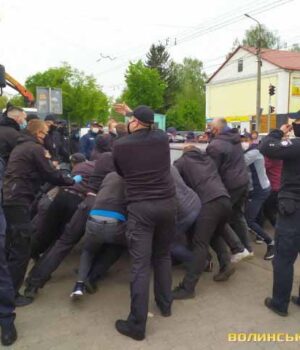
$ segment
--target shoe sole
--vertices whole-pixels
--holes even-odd
[[[191,295],[184,297],[177,298],[172,295],[172,300],[183,300],[194,299],[195,298],[195,294]]]
[[[76,300],[81,300],[83,298],[84,294],[80,294],[72,293],[70,296],[71,299],[75,301]]]
[[[269,261],[267,260],[272,260],[274,257],[274,255],[273,255],[269,257],[264,257],[264,260]]]

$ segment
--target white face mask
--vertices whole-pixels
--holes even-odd
[[[242,142],[241,144],[244,151],[248,150],[250,145],[248,142]]]
[[[94,127],[94,128],[91,129],[93,133],[98,133],[99,132],[99,128]]]

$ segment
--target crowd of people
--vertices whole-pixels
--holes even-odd
[[[275,130],[260,141],[257,133],[240,135],[237,130],[229,128],[225,119],[217,118],[211,123],[207,149],[203,151],[191,140],[185,145],[181,157],[171,164],[169,143],[174,141],[168,134],[155,128],[153,111],[148,106],[139,106],[132,110],[126,104],[116,104],[114,108],[116,112],[129,118],[127,125],[110,118],[106,133],[101,123],[92,121],[88,132],[80,138],[78,126],[74,125],[69,136],[64,122],[51,115],[42,120],[35,116],[29,116],[19,107],[9,106],[0,120],[0,186],[2,193],[0,212],[0,312],[1,340],[3,345],[10,345],[18,338],[14,323],[16,307],[30,305],[55,271],[78,242],[83,240],[76,281],[70,295],[73,300],[83,298],[86,293],[95,293],[99,281],[120,257],[125,250],[129,250],[131,275],[130,281],[131,305],[127,320],[117,320],[115,326],[118,332],[137,340],[145,339],[148,308],[151,267],[154,271],[154,293],[157,306],[163,317],[171,317],[173,300],[195,298],[197,284],[204,271],[211,271],[213,267],[211,249],[217,254],[218,271],[213,278],[216,282],[227,281],[236,269],[236,263],[253,257],[253,242],[266,245],[265,260],[273,260],[274,270],[273,298],[266,298],[265,305],[283,317],[287,314],[293,278],[293,265],[300,248],[298,229],[300,192],[300,138],[287,138],[292,126],[285,125],[279,130]],[[172,287],[172,264],[182,264],[185,272],[181,284]],[[277,220],[276,240],[264,229],[266,219],[274,228]],[[295,136],[300,136],[300,119],[293,124]],[[300,297],[293,297],[293,302],[300,306]],[[31,258],[34,265],[27,271]]]

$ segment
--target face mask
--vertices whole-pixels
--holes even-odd
[[[116,135],[117,135],[117,131],[116,128],[112,128],[111,132]]]
[[[25,119],[23,123],[18,126],[20,126],[20,130],[21,128],[22,130],[26,128],[27,126],[27,122]]]
[[[51,126],[50,124],[49,131],[53,131],[57,129],[56,125],[52,124]]]
[[[91,129],[93,133],[97,134],[99,132],[99,128],[93,128]]]
[[[241,145],[244,151],[247,151],[249,149],[250,145],[248,142],[242,142]]]
[[[135,121],[130,121],[132,122],[128,122],[127,126],[127,130],[128,134],[131,134],[130,128],[130,124],[131,124]]]
[[[300,137],[300,124],[294,123],[292,123],[294,132],[294,134],[296,137]]]

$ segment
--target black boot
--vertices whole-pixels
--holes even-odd
[[[167,306],[163,305],[160,303],[156,301],[156,303],[158,307],[160,310],[162,316],[165,317],[170,317],[171,315],[171,305]]]
[[[27,297],[18,293],[16,296],[15,301],[15,306],[17,307],[21,307],[26,306],[32,303],[34,299],[32,298]]]
[[[129,321],[121,320],[117,320],[115,324],[115,328],[116,328],[118,332],[135,340],[139,340],[140,341],[144,339],[145,337],[145,333],[141,331],[135,330],[132,325]]]
[[[174,288],[172,292],[172,296],[173,300],[177,300],[190,299],[195,297],[195,293],[194,289],[186,289],[183,283],[181,283],[176,287]]]
[[[267,308],[268,308],[275,313],[279,315],[284,317],[288,315],[288,312],[287,311],[279,310],[274,304],[272,298],[268,298],[270,297],[266,298],[264,303]]]
[[[16,341],[17,337],[17,332],[14,323],[12,323],[8,326],[2,326],[1,342],[3,346],[7,346],[11,345]]]
[[[235,271],[235,267],[230,263],[229,264],[224,267],[225,268],[220,269],[220,270],[218,274],[214,275],[213,279],[218,282],[221,281],[227,281],[230,277]]]

